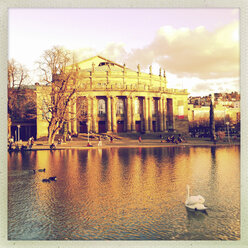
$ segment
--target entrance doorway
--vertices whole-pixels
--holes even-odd
[[[117,133],[124,132],[124,121],[117,121]]]
[[[152,121],[153,131],[154,132],[156,132],[157,131],[156,126],[156,121]]]
[[[141,121],[136,121],[136,132],[141,132]]]
[[[86,121],[80,121],[79,126],[79,132],[82,133],[87,133],[88,129],[87,131],[87,126]]]
[[[106,133],[106,126],[105,121],[99,121],[98,123],[98,127],[99,133]]]

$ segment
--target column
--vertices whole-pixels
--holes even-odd
[[[127,132],[130,132],[132,130],[131,127],[132,113],[131,102],[131,98],[129,97],[127,97],[127,109],[126,107],[127,111]]]
[[[72,113],[73,111],[73,120],[72,127],[73,133],[77,134],[77,125],[76,110],[76,102],[74,102],[72,108],[73,108]]]
[[[159,100],[159,122],[160,120],[159,127],[160,127],[159,130],[161,133],[163,130],[163,111],[162,96]]]
[[[113,96],[112,99],[112,120],[113,132],[115,133],[117,132],[117,128],[116,113],[116,97]]]
[[[93,106],[92,113],[92,123],[93,121],[92,126],[93,132],[98,133],[97,117],[98,105],[97,98],[95,97],[93,97],[93,101],[92,106],[93,104],[92,108]]]
[[[87,118],[88,130],[86,131],[90,132],[88,131],[92,131],[92,98],[90,97],[88,97],[87,101],[88,99],[88,101],[87,116],[88,114]]]
[[[136,128],[135,123],[136,125],[135,118],[135,101],[136,97],[132,97],[132,112],[131,110],[132,114],[132,118],[131,127],[132,132],[136,132]]]
[[[145,97],[144,102],[145,102],[145,106],[144,110],[145,110],[144,116],[145,126],[145,132],[148,133],[149,133],[149,115],[148,111],[149,113],[149,108],[148,97]]]
[[[72,130],[72,123],[74,118],[75,118],[72,113],[72,111],[71,100],[68,104],[68,130],[71,134]]]
[[[111,132],[112,131],[111,116],[111,99],[109,95],[107,98],[107,132]]]
[[[150,132],[153,132],[152,117],[152,99],[150,96],[148,100],[149,100],[149,127],[150,129],[149,128]]]
[[[163,98],[163,130],[166,131],[166,119],[167,109],[166,98]]]

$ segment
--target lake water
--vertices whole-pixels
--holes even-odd
[[[8,156],[8,239],[13,240],[175,240],[236,240],[240,238],[240,147],[236,146],[228,147],[185,147],[153,148],[114,148],[83,150],[29,151],[22,153],[11,152]],[[188,212],[184,206],[187,184],[191,185],[191,195],[202,195],[206,200],[205,205],[209,208],[206,213],[196,212]],[[42,179],[57,175],[57,182],[43,183]],[[42,169],[46,167],[46,171],[33,173],[32,169]]]

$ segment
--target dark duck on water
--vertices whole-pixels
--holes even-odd
[[[42,179],[42,182],[49,182],[50,184],[50,179]]]
[[[55,176],[53,177],[49,177],[49,180],[54,181],[58,180],[57,179],[57,177]]]

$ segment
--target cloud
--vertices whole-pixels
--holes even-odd
[[[168,88],[187,89],[190,95],[192,95],[197,96],[195,95],[202,96],[207,95],[214,92],[225,92],[240,91],[240,82],[239,77],[233,78],[228,78],[208,79],[202,79],[195,77],[179,77],[175,74],[167,73],[167,86]]]
[[[192,83],[194,84],[188,82],[188,85],[186,85],[186,88],[188,88],[191,95],[207,95],[214,92],[227,92],[240,91],[240,83],[239,78],[221,78],[219,79],[209,79],[207,80],[195,79],[195,83]]]
[[[234,91],[239,91],[239,23],[236,21],[210,32],[205,27],[200,26],[192,30],[187,28],[182,28],[176,29],[171,26],[164,26],[159,29],[153,41],[147,46],[127,52],[124,43],[110,43],[102,50],[91,48],[78,49],[75,52],[78,61],[86,59],[97,54],[121,64],[125,63],[127,67],[137,71],[137,65],[140,64],[141,70],[147,72],[149,71],[148,66],[153,65],[153,74],[157,74],[160,67],[166,70],[167,79],[169,88],[187,88],[189,93],[193,95],[206,95],[213,92]]]
[[[127,58],[127,64],[131,67],[136,67],[137,64],[140,64],[142,69],[146,68],[153,63],[157,63],[168,72],[173,73],[181,77],[185,76],[203,78],[201,79],[228,77],[235,77],[239,76],[239,23],[235,21],[212,32],[207,30],[201,26],[193,30],[185,28],[176,29],[170,26],[161,27],[158,31],[155,38],[151,44],[143,48],[133,50]]]
[[[126,58],[127,58],[127,53],[125,49],[125,44],[123,43],[109,43],[104,50],[99,53],[102,55],[102,56],[107,58],[116,62],[122,63],[122,64],[124,63]]]
[[[125,62],[127,55],[127,53],[125,49],[125,44],[121,43],[110,43],[106,45],[106,47],[102,50],[97,49],[90,47],[89,47],[73,50],[74,56],[74,58],[76,62],[80,62],[81,61],[97,55],[99,55],[107,58],[116,62],[123,63]]]

